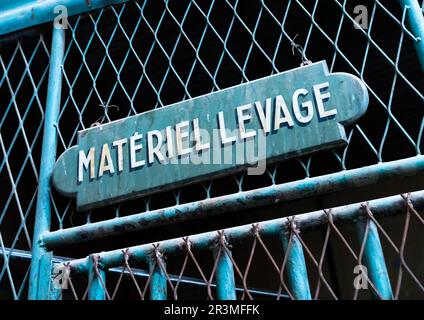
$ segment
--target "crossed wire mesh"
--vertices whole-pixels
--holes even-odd
[[[161,251],[161,243],[152,243],[150,255],[153,262],[141,278],[139,271],[140,264],[133,261],[128,249],[122,250],[124,264],[118,277],[107,272],[106,281],[99,280],[107,300],[127,298],[140,299],[149,299],[149,290],[156,290],[152,287],[152,274],[157,269],[166,276],[168,299],[177,300],[187,298],[180,288],[184,275],[196,276],[204,283],[194,298],[216,299],[215,278],[218,262],[222,255],[227,255],[231,262],[237,287],[237,297],[242,300],[252,300],[264,298],[292,299],[296,296],[287,279],[288,258],[292,250],[294,241],[299,242],[305,254],[313,299],[358,299],[381,298],[380,293],[366,271],[357,274],[363,278],[358,280],[359,287],[353,285],[353,267],[365,265],[364,256],[365,244],[370,235],[371,224],[375,225],[382,242],[387,262],[396,261],[395,265],[388,263],[388,269],[393,291],[393,299],[400,299],[413,296],[419,298],[424,296],[424,274],[422,266],[411,266],[408,262],[409,254],[416,254],[412,247],[416,244],[417,239],[412,243],[408,243],[409,230],[414,227],[422,232],[424,225],[422,213],[417,212],[410,200],[409,195],[402,195],[405,206],[404,214],[400,216],[399,233],[396,240],[389,234],[384,224],[384,219],[376,218],[367,203],[363,203],[361,219],[366,223],[363,234],[352,243],[348,229],[333,220],[332,210],[325,210],[326,221],[321,221],[325,236],[323,241],[317,245],[301,231],[302,226],[297,224],[297,216],[286,218],[286,227],[280,231],[288,238],[287,250],[282,254],[283,248],[272,244],[272,239],[261,235],[261,224],[253,224],[247,239],[242,242],[233,243],[226,236],[226,230],[216,232],[216,243],[210,248],[201,248],[188,237],[183,238],[184,245],[173,255],[164,255]],[[350,278],[349,284],[344,286],[335,283],[327,266],[330,247],[339,242],[339,250],[344,252],[344,262],[337,260],[344,266],[343,270]],[[81,278],[74,279],[73,270],[68,261],[65,265],[68,271],[66,280],[70,288],[63,297],[70,299],[87,299],[90,285],[82,286]],[[260,270],[261,282],[268,277],[269,286],[259,294],[257,289],[252,289],[251,282],[258,270],[252,270],[253,262],[260,258]],[[94,274],[100,279],[99,270],[103,269],[101,255],[94,254],[90,256],[93,261]],[[203,249],[211,259],[202,260]],[[175,274],[170,274],[169,265],[174,265]],[[177,267],[176,256],[181,256]],[[411,293],[411,283],[415,289]],[[363,287],[370,288],[364,291]]]
[[[75,143],[78,130],[157,108],[297,67],[307,60],[327,60],[331,72],[352,72],[365,82],[370,93],[370,106],[366,116],[347,132],[349,143],[347,147],[270,166],[263,177],[252,177],[241,174],[146,197],[136,203],[130,202],[96,211],[81,213],[75,211],[75,202],[64,198],[52,191],[53,216],[52,230],[63,228],[247,190],[419,155],[423,146],[423,91],[422,75],[413,45],[418,39],[409,31],[405,21],[407,8],[401,9],[397,2],[368,1],[322,0],[255,1],[215,0],[208,1],[193,0],[189,1],[132,1],[70,18],[63,69],[63,85],[61,115],[58,125],[59,141],[58,155]],[[30,35],[1,44],[0,50],[0,146],[2,150],[0,160],[0,244],[3,260],[0,276],[1,297],[24,298],[29,270],[29,261],[14,261],[14,249],[30,251],[40,162],[41,134],[44,112],[48,68],[50,32],[35,30]],[[365,5],[369,11],[368,29],[354,28],[355,15],[353,9],[356,4]],[[390,38],[383,35],[390,29]]]
[[[370,16],[368,30],[355,29],[353,7],[345,1],[289,1],[278,4],[264,1],[251,2],[227,1],[130,2],[70,19],[63,74],[64,80],[64,96],[58,128],[61,145],[59,153],[75,144],[78,130],[149,110],[297,67],[304,61],[326,59],[332,72],[341,71],[354,73],[366,83],[371,95],[370,109],[362,121],[348,131],[349,146],[337,150],[286,162],[282,165],[268,166],[266,175],[254,178],[243,174],[226,179],[220,179],[143,198],[145,207],[141,209],[139,200],[135,209],[130,202],[107,209],[88,212],[84,215],[76,214],[74,202],[54,197],[57,227],[61,228],[174,205],[257,188],[414,156],[420,154],[424,125],[422,109],[411,107],[422,105],[424,99],[419,68],[412,44],[417,40],[405,26],[406,9],[376,1],[367,2]],[[389,26],[395,31],[389,42],[378,35]],[[329,17],[325,13],[330,5],[339,14]],[[411,74],[408,68],[409,63],[417,63]],[[362,53],[352,56],[351,51]]]
[[[49,45],[44,34],[41,33],[34,37],[21,39],[12,45],[6,44],[0,47],[0,76],[0,149],[0,245],[3,261],[0,273],[1,297],[14,299],[25,298],[25,290],[29,273],[29,261],[17,262],[13,260],[15,249],[30,251],[32,242],[32,229],[36,199],[38,180],[38,171],[40,163],[40,153],[45,102],[49,55]]]

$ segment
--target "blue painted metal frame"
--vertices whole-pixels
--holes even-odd
[[[165,262],[161,257],[149,257],[149,268],[151,276],[150,279],[150,300],[167,300],[167,278],[163,268],[167,268]],[[159,262],[159,258],[162,265],[162,268]]]
[[[226,254],[226,250],[222,250],[221,255],[217,257],[217,242],[224,237],[232,244],[251,237],[254,228],[263,236],[280,236],[285,251],[288,251],[287,268],[290,287],[294,299],[309,300],[311,296],[303,251],[303,245],[292,230],[296,228],[297,232],[309,230],[326,223],[328,219],[328,213],[321,211],[296,216],[263,222],[255,226],[248,225],[231,228],[222,233],[210,232],[189,237],[190,245],[192,250],[213,250],[215,257],[219,258],[216,271],[217,293],[218,298],[227,300],[235,299],[234,273],[231,258]],[[364,245],[363,257],[368,269],[369,277],[377,289],[379,298],[392,300],[393,296],[376,225],[370,221],[366,222],[362,220],[366,214],[363,209],[363,204],[355,204],[332,209],[332,222],[339,224],[356,222],[359,237],[362,241],[366,231],[366,241]],[[148,244],[132,247],[127,250],[115,250],[98,254],[104,270],[122,265],[124,261],[124,252],[130,256],[131,260],[149,264],[152,274],[150,291],[152,299],[166,299],[166,277],[156,263],[156,270],[152,269],[155,264],[151,254],[157,254],[160,248],[160,255],[173,255],[181,253],[185,249],[186,239],[173,239],[164,241],[156,245]],[[384,217],[404,213],[406,209],[405,200],[402,196],[395,196],[368,202],[367,207],[375,217]],[[92,256],[70,262],[72,272],[79,273],[93,272]],[[424,190],[410,195],[409,200],[418,211],[424,208]]]
[[[364,245],[363,261],[367,267],[370,279],[378,292],[379,297],[384,300],[393,300],[393,294],[390,281],[380,240],[377,227],[373,221],[368,219],[358,219],[356,225],[358,236],[361,242],[366,236],[366,241]]]
[[[106,292],[104,288],[106,281],[106,273],[104,269],[99,265],[96,269],[95,262],[96,256],[92,255],[89,260],[89,266],[90,264],[88,275],[88,300],[106,300]],[[96,271],[97,268],[97,273]]]
[[[55,14],[55,7],[61,5],[67,8],[69,16],[80,14],[108,6],[126,2],[129,0],[68,0],[46,1],[24,0],[15,0],[10,3],[0,4],[0,35],[2,35],[26,28],[48,22],[53,21],[57,14]]]
[[[171,221],[175,223],[202,217],[212,216],[227,212],[233,212],[239,210],[246,209],[320,195],[320,194],[361,187],[379,182],[389,181],[394,178],[414,176],[419,172],[424,172],[424,155],[411,158],[337,173],[279,185],[229,195],[186,204],[179,205],[172,207],[94,223],[67,229],[44,233],[41,238],[43,245],[49,248],[112,236],[163,225]]]
[[[286,267],[287,273],[290,289],[294,298],[298,300],[311,300],[312,298],[308,279],[308,275],[305,260],[303,249],[302,245],[299,240],[295,234],[290,235],[290,232],[282,232],[280,238],[281,238],[284,250],[287,254],[287,258]]]
[[[31,260],[32,255],[30,251],[15,249],[5,248],[5,250],[0,249],[0,259],[7,255],[9,260],[18,261],[26,261]],[[169,280],[171,283],[175,283],[179,282],[181,284],[197,287],[205,287],[206,285],[202,279],[192,277],[169,274]],[[288,299],[289,297],[284,294],[278,295],[278,292],[253,288],[249,287],[251,294],[267,298],[274,298],[278,296],[281,298]],[[137,278],[150,278],[150,272],[136,268],[132,268],[132,274]],[[72,260],[70,257],[54,256],[53,255],[52,260],[53,265],[65,263]],[[123,267],[109,268],[108,272],[119,275],[123,272],[128,275],[131,273],[127,270],[123,271]],[[50,291],[49,299],[56,300],[61,299],[61,290],[54,290],[54,292]],[[243,292],[244,288],[238,286],[234,289],[238,292]],[[212,281],[210,285],[212,288],[216,288],[216,283]]]
[[[424,168],[423,156],[351,171],[315,179],[311,179],[281,186],[275,186],[250,193],[244,193],[187,205],[183,205],[183,215],[178,215],[175,207],[147,214],[142,214],[55,232],[49,232],[51,214],[50,191],[50,178],[56,156],[56,126],[59,109],[62,79],[61,69],[65,43],[65,30],[54,29],[53,34],[44,133],[40,171],[30,279],[29,284],[29,299],[41,299],[48,298],[52,257],[45,246],[50,247],[69,244],[145,228],[166,223],[173,217],[181,221],[199,216],[211,215],[226,211],[237,210],[240,206],[229,207],[240,200],[244,208],[313,195],[327,191],[371,183],[372,178],[389,179],[397,175],[414,175]],[[54,7],[62,4],[67,7],[69,15],[75,15],[111,5],[126,2],[126,0],[76,0],[48,1],[19,0],[0,5],[0,35],[43,23],[51,21],[55,18]],[[370,223],[364,253],[364,259],[370,270],[370,276],[383,298],[392,298],[392,293],[376,228]],[[424,24],[423,11],[417,0],[399,0],[402,7],[407,9],[408,22],[415,37],[415,45],[418,57],[424,70]],[[373,214],[384,216],[402,211],[404,204],[402,199],[392,197],[371,202]],[[93,268],[89,267],[90,263],[88,258],[72,262],[73,270],[79,272],[91,270],[91,278],[96,285],[90,287],[89,298],[105,299],[105,292],[93,275]],[[358,216],[357,204],[333,211],[336,220],[343,222],[351,221]],[[300,228],[307,228],[322,221],[322,212],[304,215],[296,218]],[[281,219],[261,224],[261,232],[270,235],[280,233],[283,227]],[[215,238],[215,232],[191,237],[195,247],[207,248]],[[107,264],[108,268],[122,263],[121,251],[114,251],[102,254],[102,262]],[[132,258],[144,260],[151,251],[151,245],[145,245],[132,248]],[[161,250],[168,253],[174,253],[181,249],[180,239],[175,239],[162,243]],[[250,232],[251,226],[243,226],[229,230],[232,240],[242,239]],[[424,193],[415,193],[411,199],[417,207],[424,207]],[[308,298],[308,293],[303,284],[300,289],[295,290],[299,298]],[[299,252],[294,255],[297,265],[303,258]],[[359,236],[364,228],[358,223]],[[200,204],[206,204],[206,211],[202,211]],[[228,276],[229,268],[224,268],[224,275]],[[303,269],[301,279],[307,279]],[[105,275],[104,271],[99,269],[101,276]],[[105,227],[104,231],[100,232],[101,227]]]
[[[39,269],[38,290],[37,300],[49,300],[50,296],[50,292],[54,292],[53,291],[51,286],[52,280],[51,274],[53,266],[52,262],[53,254],[52,252],[46,252],[40,257],[39,262]]]
[[[216,262],[216,280],[217,298],[220,300],[236,300],[236,295],[234,274],[233,265],[230,256],[231,252],[227,252],[223,247],[220,251],[219,248],[216,248],[213,253],[214,253],[215,259],[219,259]]]
[[[375,217],[386,217],[405,213],[405,200],[400,196],[396,196],[370,201],[368,205]],[[331,210],[334,223],[343,224],[350,223],[364,214],[361,203],[354,204],[335,208]],[[298,228],[303,232],[320,226],[328,220],[328,215],[323,211],[314,212],[295,216],[295,222]],[[287,229],[287,217],[264,222],[258,224],[259,231],[262,237],[278,236]],[[213,246],[217,240],[217,232],[209,232],[195,235],[189,237],[192,250],[207,250]],[[225,230],[225,237],[229,243],[235,243],[252,237],[252,224],[241,226],[232,228]],[[124,254],[125,250],[119,249],[100,253],[101,262],[106,269],[123,265],[124,261]],[[129,248],[128,253],[132,261],[147,262],[154,249],[153,244],[145,244]],[[178,238],[159,242],[160,252],[165,255],[174,255],[181,252],[185,247],[185,239]],[[79,259],[70,262],[72,272],[79,274],[88,272],[88,257]],[[410,201],[417,210],[422,210],[424,207],[424,191],[420,191],[411,194]]]
[[[49,288],[39,287],[39,281],[40,277],[48,277],[50,280],[50,270],[48,274],[40,274],[41,271],[46,269],[40,265],[40,259],[46,252],[40,241],[41,234],[50,230],[51,218],[51,202],[50,198],[51,182],[51,177],[56,159],[57,135],[57,125],[59,113],[61,97],[62,79],[62,66],[65,44],[65,30],[57,28],[53,29],[48,87],[45,117],[39,180],[35,221],[33,237],[32,257],[28,299],[39,299],[39,292],[46,292]]]

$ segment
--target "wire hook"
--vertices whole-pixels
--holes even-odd
[[[293,56],[295,56],[295,49],[297,49],[301,54],[301,60],[302,58],[301,66],[304,66],[312,64],[312,61],[307,59],[304,48],[300,45],[295,42],[295,39],[300,35],[298,34],[297,33],[291,41],[292,51]]]
[[[119,106],[115,105],[108,105],[107,103],[103,102],[98,105],[99,106],[103,108],[103,110],[104,114],[100,117],[92,124],[91,123],[90,128],[98,126],[103,124],[106,119],[107,119],[108,115],[108,111],[110,108],[114,108],[118,110],[116,111],[119,111]]]

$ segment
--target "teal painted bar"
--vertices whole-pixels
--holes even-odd
[[[159,265],[154,259],[150,257],[149,260],[149,270],[152,275],[150,279],[149,289],[150,293],[150,300],[167,300],[167,280],[166,275],[163,270]],[[157,258],[160,259],[164,267],[166,267],[165,261],[161,258]]]
[[[0,260],[6,253],[9,257],[10,261],[27,262],[31,260],[31,252],[24,250],[5,248],[3,251],[0,247]],[[201,288],[205,288],[206,284],[201,278],[184,276],[180,277],[179,275],[172,274],[168,276],[173,284],[179,283],[183,285],[191,286]],[[278,296],[278,292],[267,290],[263,290],[255,288],[249,288],[250,293],[259,297],[275,298]],[[135,277],[143,279],[149,278],[150,275],[148,271],[136,268],[132,268],[132,272]],[[57,256],[53,256],[53,264],[62,264],[73,259],[67,257]],[[60,290],[50,291],[50,300],[60,300],[62,291]],[[122,272],[122,267],[108,269],[108,272],[119,276]],[[239,286],[235,288],[237,292],[243,293],[245,289]],[[210,287],[215,288],[216,287],[216,283],[212,282]],[[284,294],[279,296],[285,299],[289,298]],[[123,272],[128,275],[130,274],[128,270]]]
[[[291,243],[289,248],[289,243],[290,236],[288,232],[283,232],[280,237],[283,245],[284,251],[287,256],[286,266],[285,268],[289,284],[289,288],[293,296],[297,300],[312,300],[310,289],[307,270],[305,260],[303,249],[302,245],[297,237],[298,236],[293,235]]]
[[[28,297],[30,300],[37,299],[39,294],[38,282],[39,282],[40,259],[46,252],[40,240],[41,234],[50,230],[51,218],[51,203],[50,199],[51,181],[51,177],[56,159],[57,135],[57,130],[56,126],[58,121],[61,98],[62,78],[62,67],[65,44],[65,30],[54,28],[52,38],[47,98],[44,122],[44,128],[38,188],[36,212],[33,239],[32,255]],[[40,296],[46,297],[46,292],[41,292]],[[40,290],[45,290],[45,287],[41,287]]]
[[[418,0],[399,0],[402,7],[408,7],[407,12],[407,16],[411,30],[413,34],[417,39],[414,43],[417,52],[418,58],[421,64],[422,69],[424,72],[424,19],[423,10],[420,6]],[[423,5],[424,8],[424,2]]]
[[[371,166],[308,179],[229,195],[171,207],[98,222],[52,232],[45,232],[42,237],[43,244],[49,248],[82,242],[149,228],[164,225],[171,221],[175,223],[200,218],[209,217],[244,209],[256,208],[261,206],[290,201],[306,197],[312,197],[341,190],[358,188],[399,178],[413,177],[424,170],[424,156],[415,157]]]
[[[229,256],[227,252],[222,248],[219,259],[217,256],[219,249],[215,249],[214,252],[215,259],[218,258],[217,266],[215,274],[216,278],[216,284],[217,296],[218,300],[236,300],[236,295],[234,274],[234,270],[233,265]]]
[[[262,169],[261,174],[265,173],[266,166],[274,162],[348,144],[344,126],[352,124],[365,114],[369,100],[367,88],[359,78],[346,73],[330,73],[325,60],[246,83],[98,126],[79,131],[77,145],[66,150],[59,158],[54,169],[53,182],[55,188],[65,196],[76,197],[77,210],[87,210],[190,184],[208,179],[232,174],[247,169]]]
[[[369,202],[369,207],[375,217],[387,217],[405,213],[405,201],[400,195],[386,198],[375,200]],[[299,229],[303,232],[314,229],[327,223],[328,216],[323,210],[295,216],[295,222]],[[359,203],[331,209],[334,223],[339,224],[351,223],[355,219],[363,215],[362,203]],[[259,232],[261,236],[266,237],[281,236],[281,234],[287,227],[287,217],[263,222],[258,224]],[[193,250],[207,250],[216,243],[218,235],[216,231],[189,236],[189,240]],[[226,237],[230,243],[237,243],[246,239],[252,239],[252,224],[236,227],[224,230]],[[186,243],[184,239],[179,238],[159,242],[161,253],[169,256],[173,255],[182,254]],[[130,247],[127,252],[131,257],[132,261],[146,262],[153,252],[154,248],[152,244],[144,244],[138,246]],[[124,265],[124,258],[123,249],[99,253],[102,258],[102,263],[109,268],[120,266]],[[88,257],[75,260],[70,263],[73,273],[78,274],[87,272],[88,268]],[[414,207],[418,210],[424,209],[424,191],[420,191],[411,194],[410,199]]]
[[[95,271],[94,258],[93,260],[94,254],[89,258],[88,281],[88,300],[106,300],[106,293],[104,287],[106,284],[106,273],[104,269],[99,265],[97,269],[99,274],[99,277]]]
[[[57,15],[55,12],[55,8],[60,5],[66,7],[68,11],[68,16],[70,16],[87,12],[112,5],[126,2],[129,0],[58,0],[54,1],[24,0],[15,0],[13,1],[4,1],[4,3],[0,3],[0,35],[2,35],[48,22],[53,21]]]
[[[364,249],[363,260],[368,271],[368,275],[371,281],[377,289],[379,297],[384,300],[393,300],[393,294],[391,285],[380,240],[377,227],[373,221],[369,220],[369,224],[367,238]],[[356,226],[359,241],[361,245],[365,235],[367,223],[365,219],[357,219]]]

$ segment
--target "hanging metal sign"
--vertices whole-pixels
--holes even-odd
[[[344,126],[351,124],[365,113],[368,105],[368,93],[363,81],[347,73],[329,73],[326,62],[322,61],[313,64],[175,104],[78,132],[78,144],[64,152],[54,166],[53,183],[57,190],[67,196],[76,197],[78,210],[86,210],[213,177],[224,176],[250,167],[252,174],[263,173],[267,163],[342,145],[347,143]]]

